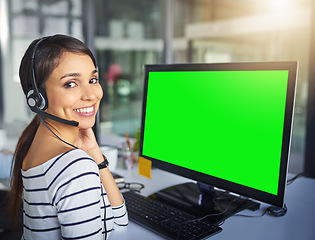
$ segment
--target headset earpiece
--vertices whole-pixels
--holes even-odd
[[[38,91],[39,91],[39,95],[35,94],[34,90],[32,89],[29,90],[27,94],[27,103],[30,108],[33,112],[38,113],[38,110],[42,111],[46,110],[48,106],[48,102],[47,97],[45,93],[42,89],[39,88]]]
[[[48,105],[48,100],[45,91],[37,87],[35,77],[35,62],[34,64],[35,54],[37,49],[40,43],[46,39],[48,39],[51,37],[44,37],[35,44],[32,54],[31,61],[31,73],[30,71],[32,88],[26,93],[27,104],[32,111],[40,115],[41,116],[51,119],[58,122],[72,126],[78,126],[79,122],[75,121],[71,121],[61,118],[58,117],[48,113],[44,112],[47,109]]]

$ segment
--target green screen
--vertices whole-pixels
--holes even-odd
[[[149,72],[143,139],[142,155],[166,162],[249,187],[272,194],[277,196],[282,143],[288,76],[288,70],[254,70],[252,71],[184,71],[162,72]]]

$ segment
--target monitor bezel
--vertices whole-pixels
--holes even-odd
[[[289,61],[281,62],[248,62],[226,63],[203,63],[168,64],[157,64],[145,65],[143,99],[142,108],[141,131],[139,146],[139,156],[152,161],[152,166],[193,180],[202,182],[213,186],[222,189],[263,202],[277,206],[282,207],[284,203],[285,191],[287,177],[292,131],[295,100],[298,62],[294,61]],[[145,121],[146,103],[149,77],[149,72],[168,71],[247,71],[257,70],[288,70],[288,81],[284,123],[283,140],[281,154],[279,176],[278,191],[277,195],[275,195],[252,188],[198,172],[182,167],[165,162],[161,159],[156,159],[143,154],[143,142]]]

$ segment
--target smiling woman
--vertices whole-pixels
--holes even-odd
[[[46,93],[49,104],[46,112],[50,114],[59,116],[66,119],[70,119],[79,122],[79,128],[89,128],[95,124],[95,114],[98,110],[100,101],[103,95],[102,89],[98,81],[98,73],[94,64],[89,56],[75,53],[64,53],[61,58],[58,66],[54,69],[46,83]]]
[[[91,52],[80,40],[64,35],[57,35],[33,41],[25,53],[20,66],[20,78],[21,84],[31,110],[38,114],[20,136],[13,158],[13,173],[10,194],[10,208],[13,216],[16,217],[21,203],[23,201],[23,239],[40,239],[44,237],[50,239],[59,239],[63,238],[74,239],[89,237],[89,239],[107,239],[112,231],[115,224],[121,227],[128,225],[128,218],[123,198],[107,166],[101,168],[107,160],[102,154],[92,130],[103,92],[98,80],[98,74],[94,57]]]

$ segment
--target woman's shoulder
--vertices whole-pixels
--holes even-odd
[[[97,171],[97,166],[94,160],[84,151],[80,149],[70,149],[55,156],[49,159],[43,163],[28,169],[29,170],[22,170],[23,175],[28,176],[26,175],[41,174],[48,174],[53,173],[54,175],[59,172],[63,171],[67,171],[68,173],[80,171],[88,171],[90,170]]]
[[[86,152],[81,149],[77,148],[78,149],[70,149],[65,151],[58,156],[56,157],[69,158],[88,158],[92,159]]]
[[[57,165],[55,166],[60,168],[71,167],[75,167],[76,165],[80,165],[81,170],[83,166],[88,167],[92,167],[96,166],[96,164],[92,158],[84,151],[80,149],[72,149],[67,151],[66,151],[53,158],[49,165]]]

